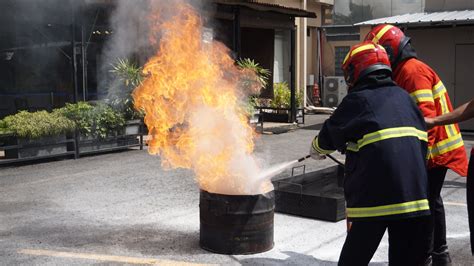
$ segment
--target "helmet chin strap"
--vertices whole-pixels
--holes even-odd
[[[409,43],[411,39],[410,37],[405,36],[403,40],[400,43],[398,48],[398,52],[396,56],[395,55],[392,62],[392,58],[390,58],[390,62],[392,66],[392,69],[395,69],[398,64],[403,60],[402,55],[403,55],[403,51],[405,48]],[[415,56],[416,58],[416,53]]]

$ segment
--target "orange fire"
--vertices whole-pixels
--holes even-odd
[[[233,60],[229,55],[229,50],[221,43],[212,40],[203,29],[201,18],[191,6],[182,2],[173,8],[173,15],[165,14],[170,17],[164,20],[161,13],[152,9],[151,17],[151,43],[157,45],[157,52],[144,66],[145,81],[133,92],[135,107],[145,111],[145,122],[149,130],[149,153],[161,155],[162,165],[165,169],[186,168],[192,169],[201,188],[210,192],[225,194],[259,194],[272,189],[270,181],[262,183],[257,180],[257,175],[260,171],[258,162],[252,153],[254,148],[254,132],[250,126],[242,104],[245,93],[238,84],[248,74],[236,67]]]

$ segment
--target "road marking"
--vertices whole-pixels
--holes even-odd
[[[470,237],[470,233],[469,232],[465,232],[465,233],[452,234],[448,234],[447,237],[448,238],[466,238]]]
[[[466,203],[452,202],[444,202],[444,205],[456,206],[460,206],[467,207],[467,204]]]
[[[51,250],[29,249],[22,249],[17,251],[18,253],[23,254],[41,256],[46,256],[62,258],[84,259],[89,260],[104,261],[122,263],[134,264],[149,265],[174,266],[179,265],[190,266],[207,265],[211,264],[202,264],[192,263],[181,261],[164,260],[147,258],[120,256],[109,255],[88,253],[81,253],[58,251]]]

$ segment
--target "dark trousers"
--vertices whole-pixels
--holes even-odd
[[[474,255],[474,159],[471,154],[471,157],[469,163],[468,173],[466,187],[466,196],[468,212],[468,216],[470,232],[471,253]]]
[[[446,176],[447,168],[443,167],[438,167],[436,168],[428,169],[428,182],[429,186],[428,197],[430,207],[431,215],[431,221],[430,226],[432,233],[430,237],[430,252],[432,256],[434,261],[438,259],[445,260],[443,259],[449,256],[446,238],[446,226],[445,213],[443,201],[441,197],[441,190]]]
[[[370,261],[378,247],[386,229],[388,229],[389,241],[389,265],[401,265],[405,266],[420,265],[424,265],[429,255],[429,230],[430,216],[423,216],[398,220],[386,221],[353,221],[352,226],[347,236],[341,252],[338,265],[348,265],[352,266],[367,265]]]

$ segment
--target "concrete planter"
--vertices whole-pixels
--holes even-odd
[[[22,145],[22,148],[5,150],[5,159],[20,159],[38,157],[44,156],[59,155],[67,152],[66,134],[61,135],[53,136],[48,136],[37,139],[29,139],[13,137],[9,138],[6,144],[9,145]]]

